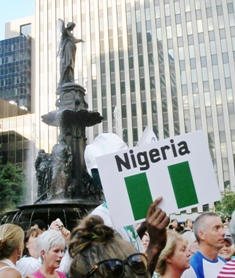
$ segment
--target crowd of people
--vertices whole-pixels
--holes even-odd
[[[0,226],[0,277],[24,278],[80,278],[97,277],[111,278],[132,277],[191,278],[195,277],[200,278],[226,278],[235,277],[235,264],[233,243],[235,238],[235,211],[225,228],[220,216],[213,212],[206,212],[199,215],[194,222],[188,218],[184,224],[179,224],[176,218],[169,221],[169,217],[157,206],[163,198],[159,198],[151,204],[148,210],[145,221],[136,227],[136,234],[142,243],[141,247],[133,240],[123,237],[122,232],[114,229],[109,218],[110,224],[98,208],[83,219],[79,223],[70,233],[59,219],[52,222],[49,227],[42,221],[38,220],[34,221],[28,231],[24,231],[18,224],[4,224]],[[126,227],[122,230],[129,231]]]

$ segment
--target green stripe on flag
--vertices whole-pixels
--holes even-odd
[[[135,221],[141,219],[145,218],[148,210],[149,205],[153,202],[148,182],[147,178],[146,173],[142,173],[136,175],[130,176],[125,178],[125,181],[130,201]]]
[[[185,162],[184,162],[168,166],[168,169],[170,176],[174,192],[177,204],[177,205],[179,209],[184,207],[196,204],[198,204],[198,200],[190,168],[188,161],[187,161]]]

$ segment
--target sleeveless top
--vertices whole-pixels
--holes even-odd
[[[45,276],[39,271],[41,270],[38,270],[32,274],[35,278],[45,278]],[[67,278],[65,274],[61,272],[56,270],[56,271],[60,278]]]
[[[7,264],[7,266],[4,266],[0,268],[0,272],[1,271],[7,268],[12,268],[18,271],[16,267],[12,261],[8,259],[2,259],[4,260],[0,260],[0,262]],[[24,278],[24,276],[22,276],[20,277]]]

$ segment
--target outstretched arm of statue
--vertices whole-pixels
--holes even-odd
[[[85,40],[80,39],[76,39],[75,37],[75,43],[85,42],[83,41]]]

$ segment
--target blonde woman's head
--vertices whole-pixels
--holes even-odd
[[[9,258],[14,252],[18,247],[19,249],[19,256],[23,255],[22,254],[24,243],[24,232],[22,228],[14,224],[4,224],[0,226],[0,260],[7,258]]]

